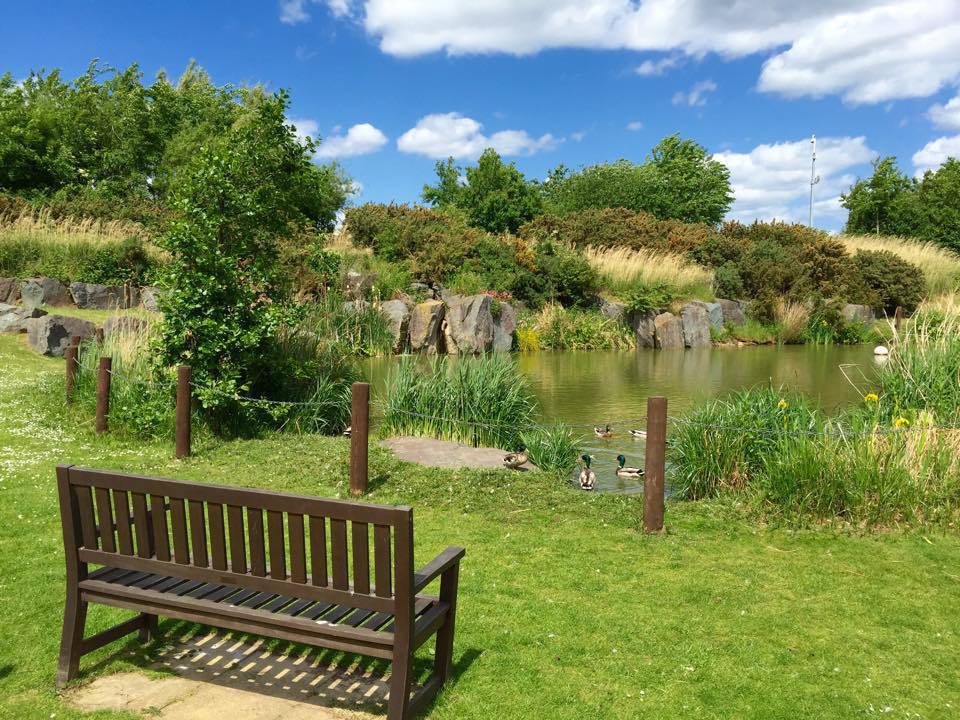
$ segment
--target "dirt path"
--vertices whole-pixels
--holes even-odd
[[[391,449],[399,459],[431,467],[448,468],[503,469],[504,450],[492,448],[475,448],[455,442],[419,437],[402,436],[383,440],[383,445]],[[528,463],[521,470],[533,469],[533,466]]]

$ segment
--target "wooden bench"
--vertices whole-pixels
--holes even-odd
[[[59,465],[57,474],[67,573],[66,604],[57,680],[61,687],[77,675],[80,657],[136,630],[145,642],[157,633],[157,615],[392,660],[388,719],[408,718],[425,706],[449,677],[453,646],[459,563],[466,550],[452,546],[415,574],[413,567],[413,513],[410,507],[393,507],[131,475]],[[133,610],[139,615],[89,638],[83,637],[87,608],[90,602]],[[435,670],[428,681],[412,693],[412,653],[436,633]],[[426,585],[440,577],[439,596],[421,594]]]

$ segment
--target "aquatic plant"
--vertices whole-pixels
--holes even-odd
[[[540,426],[529,429],[521,434],[522,440],[527,449],[530,461],[541,470],[559,475],[566,474],[575,467],[578,453],[574,435],[570,428],[559,422],[551,426]]]

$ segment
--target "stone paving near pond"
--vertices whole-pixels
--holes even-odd
[[[504,450],[489,448],[477,448],[450,441],[439,440],[430,438],[402,436],[384,440],[382,444],[393,451],[399,459],[430,467],[447,468],[465,468],[486,469],[503,468]],[[535,469],[529,463],[520,470]]]

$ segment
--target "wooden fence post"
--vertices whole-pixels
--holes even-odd
[[[663,397],[649,397],[647,404],[647,426],[644,487],[643,498],[643,524],[645,532],[659,532],[663,530],[664,512],[664,489],[667,411],[667,400]]]
[[[66,404],[72,404],[75,384],[75,374],[77,365],[78,347],[76,344],[71,344],[66,349],[64,354],[65,362],[65,372]]]
[[[97,434],[100,435],[108,430],[108,419],[109,409],[112,362],[112,357],[100,357],[96,395],[96,406],[95,429]]]
[[[191,390],[192,370],[191,366],[180,365],[178,369],[178,379],[176,399],[175,448],[175,459],[181,459],[191,454]]]
[[[368,444],[369,422],[369,383],[358,382],[352,385],[351,443],[350,464],[350,491],[352,495],[358,496],[366,493],[368,485]]]

